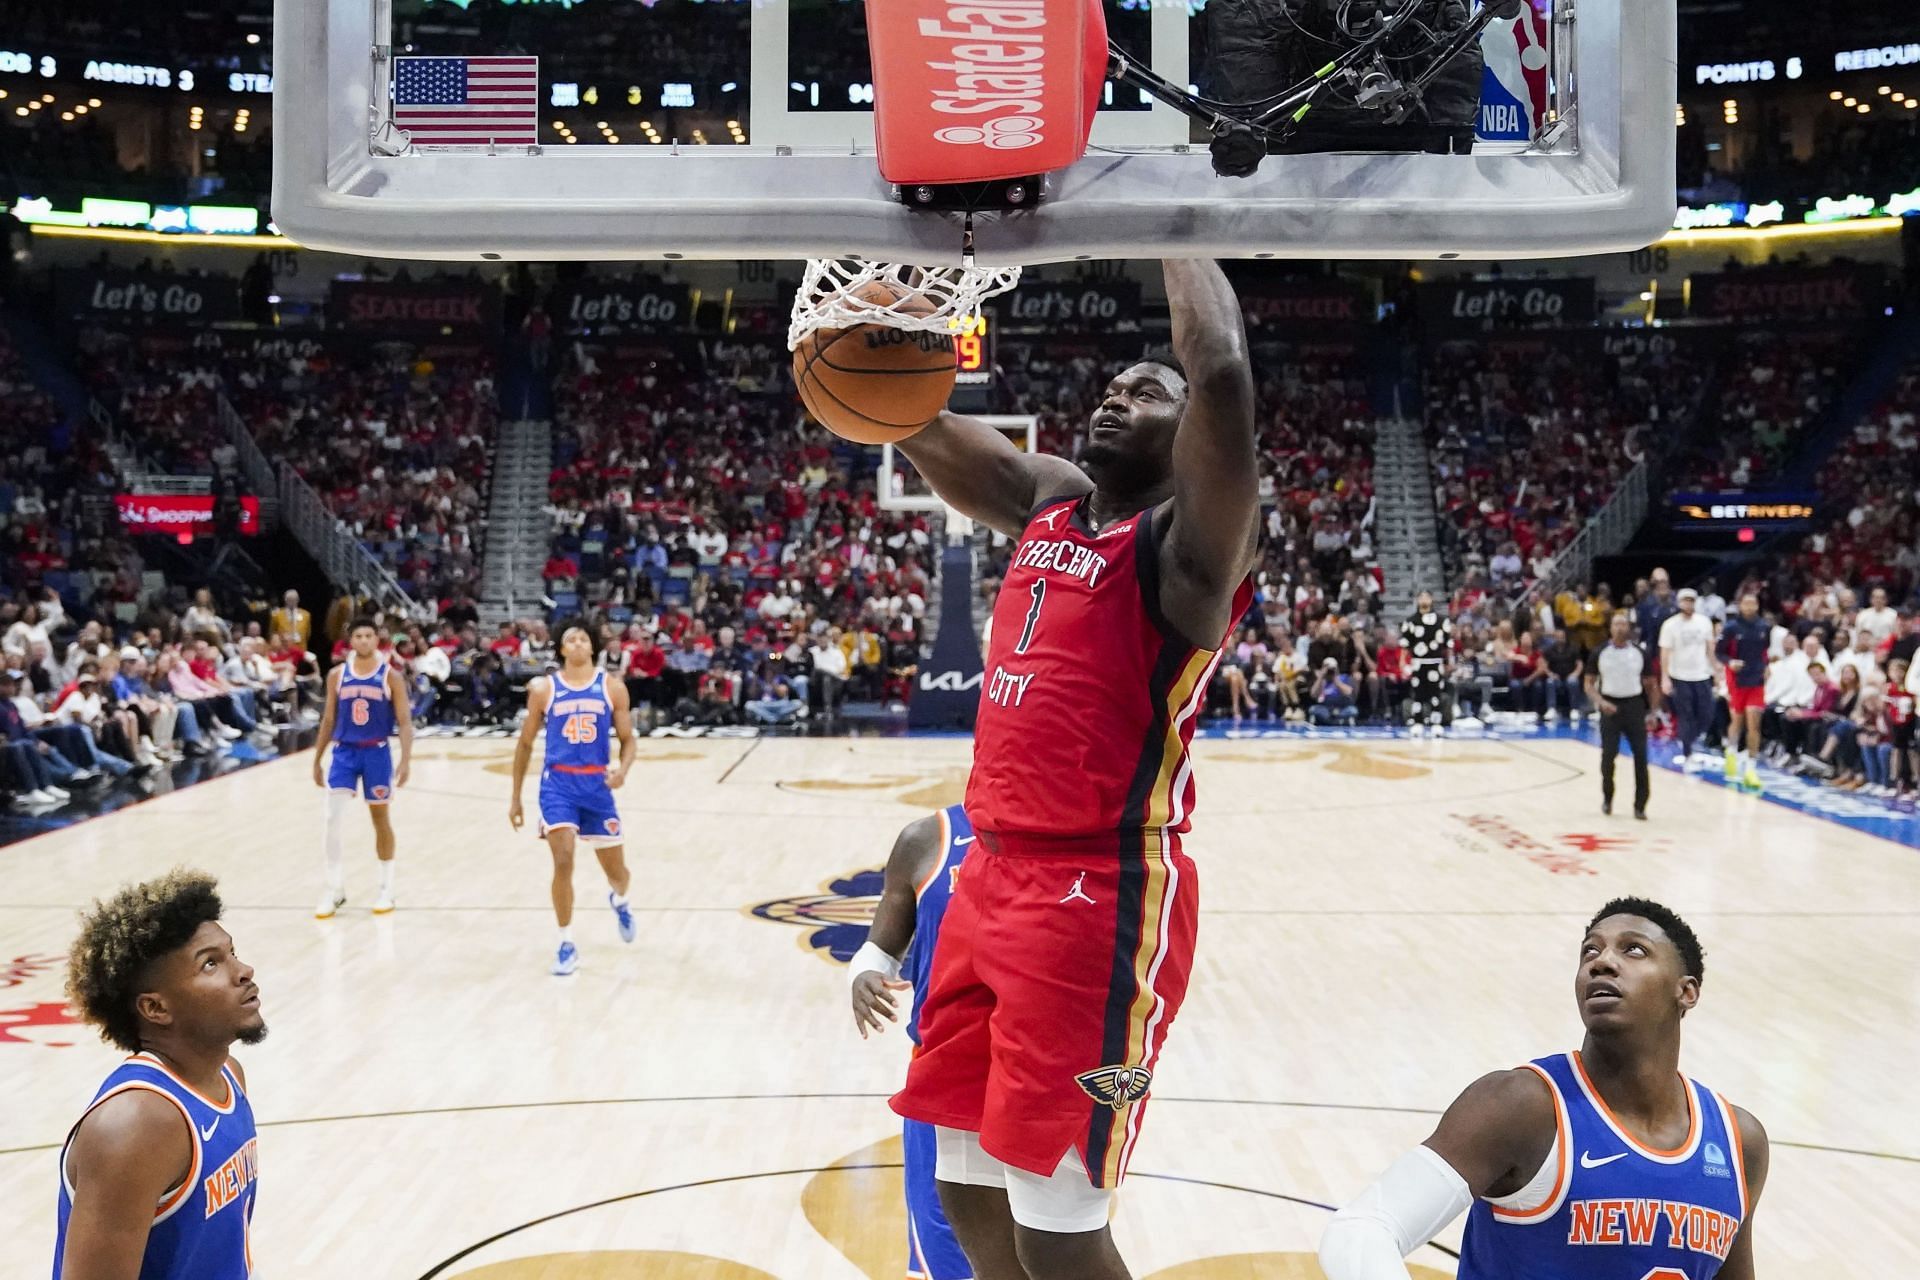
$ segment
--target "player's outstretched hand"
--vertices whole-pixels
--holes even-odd
[[[516,796],[510,803],[508,819],[512,828],[517,831],[523,827],[524,821],[524,815],[522,801]]]
[[[897,1002],[891,992],[909,989],[911,984],[902,980],[886,980],[880,972],[870,971],[860,974],[851,985],[851,997],[856,1026],[863,1038],[868,1038],[869,1030],[881,1032],[886,1029],[882,1017],[891,1022],[898,1022]]]
[[[606,782],[609,790],[618,790],[624,782],[627,772],[625,768],[617,764],[610,767],[606,775]]]

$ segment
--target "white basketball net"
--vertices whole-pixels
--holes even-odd
[[[795,300],[789,330],[789,349],[818,329],[843,329],[862,324],[877,324],[907,330],[954,331],[979,314],[982,301],[1013,288],[1019,282],[1021,268],[925,267],[849,260],[811,259]],[[881,297],[898,295],[898,301],[888,302],[859,297],[865,286],[877,283],[890,287],[872,291]]]

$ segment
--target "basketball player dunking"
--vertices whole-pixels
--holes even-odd
[[[394,910],[394,865],[396,842],[390,816],[392,793],[408,781],[413,729],[405,678],[378,652],[379,632],[373,620],[361,617],[350,623],[348,659],[329,672],[313,767],[314,784],[328,789],[324,826],[325,883],[315,918],[330,919],[345,902],[342,843],[346,809],[357,793],[364,797],[375,833],[380,885],[372,911],[380,915]],[[396,768],[388,744],[398,730],[400,757]],[[332,764],[323,776],[323,760],[331,743]]]
[[[884,874],[882,892],[868,936],[851,964],[851,999],[855,1023],[862,1036],[884,1030],[884,1021],[899,1021],[893,991],[912,987],[913,999],[905,1029],[913,1043],[920,1044],[919,1026],[940,928],[964,859],[976,840],[962,805],[954,805],[905,826],[897,837]],[[940,1205],[935,1175],[936,1138],[933,1126],[909,1118],[903,1121],[904,1187],[908,1221],[908,1276],[933,1280],[966,1280],[973,1274]]]
[[[570,975],[578,966],[578,951],[571,932],[575,843],[593,846],[610,888],[609,901],[621,940],[631,944],[637,931],[627,895],[631,877],[624,861],[624,836],[613,794],[623,783],[637,753],[627,689],[598,666],[598,643],[584,620],[570,619],[559,626],[562,667],[553,677],[537,677],[528,684],[526,714],[514,755],[509,820],[516,832],[524,823],[522,791],[536,736],[546,728],[546,752],[539,793],[541,831],[554,859],[551,898],[559,930],[559,944],[551,971],[558,976]],[[618,737],[618,763],[609,769],[609,741]]]
[[[946,503],[1017,541],[992,622],[966,807],[979,837],[944,921],[907,1084],[892,1105],[903,1117],[935,1125],[940,1199],[980,1280],[1111,1280],[1128,1274],[1107,1230],[1110,1196],[1126,1172],[1158,1053],[1186,991],[1195,933],[1198,877],[1180,847],[1194,799],[1187,745],[1222,643],[1250,602],[1258,510],[1253,387],[1240,308],[1225,275],[1211,262],[1169,261],[1164,267],[1177,361],[1137,363],[1114,376],[1091,415],[1080,463],[1021,453],[987,425],[947,413],[899,446]]]
[[[255,1125],[242,1070],[229,1054],[234,1041],[255,1045],[267,1034],[252,969],[237,957],[232,938],[218,922],[222,905],[211,877],[179,870],[127,889],[88,911],[69,956],[68,999],[106,1040],[130,1054],[107,1078],[62,1146],[54,1280],[242,1280],[253,1271],[249,1239],[257,1167]]]
[[[1702,949],[1686,921],[1658,903],[1627,897],[1608,902],[1593,920],[1582,942],[1574,986],[1586,1034],[1580,1052],[1556,1055],[1479,1079],[1457,1098],[1424,1145],[1414,1148],[1331,1221],[1321,1244],[1320,1261],[1329,1280],[1408,1280],[1403,1258],[1468,1211],[1459,1280],[1709,1280],[1753,1280],[1751,1217],[1769,1169],[1768,1138],[1756,1118],[1678,1071],[1682,1018],[1697,1004],[1704,968]]]

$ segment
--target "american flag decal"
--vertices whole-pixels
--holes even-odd
[[[537,56],[453,57],[404,57],[395,58],[393,123],[419,147],[442,146],[527,145],[537,142],[539,76]]]

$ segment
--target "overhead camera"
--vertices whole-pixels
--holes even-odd
[[[1167,81],[1116,48],[1110,49],[1109,78],[1145,91],[1205,126],[1211,135],[1215,171],[1224,176],[1250,176],[1268,154],[1334,151],[1467,153],[1472,147],[1483,66],[1480,38],[1490,22],[1517,16],[1529,0],[1493,0],[1475,9],[1469,0],[1212,0],[1205,11],[1199,94]]]

